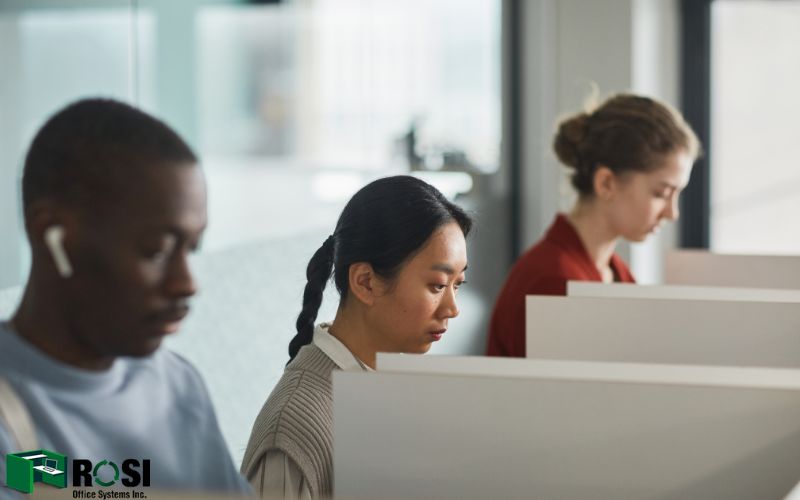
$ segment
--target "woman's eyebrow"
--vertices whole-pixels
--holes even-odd
[[[443,272],[449,275],[456,274],[456,271],[450,266],[446,264],[435,264],[430,268],[433,270]],[[468,266],[466,264],[461,272],[467,271]]]

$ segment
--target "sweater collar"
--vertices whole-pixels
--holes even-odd
[[[329,323],[320,323],[315,329],[313,339],[313,343],[321,350],[343,371],[374,371],[360,360],[338,339],[329,333]]]

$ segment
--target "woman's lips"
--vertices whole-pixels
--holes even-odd
[[[433,341],[437,341],[440,340],[443,335],[446,331],[446,329],[440,329],[442,330],[438,330],[430,332],[430,334],[433,339]]]

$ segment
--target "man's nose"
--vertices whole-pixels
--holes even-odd
[[[165,286],[168,293],[173,296],[188,298],[196,294],[198,290],[198,286],[191,270],[190,261],[186,252],[182,251],[177,253],[173,258],[166,277]]]

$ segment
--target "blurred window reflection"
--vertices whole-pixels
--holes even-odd
[[[305,166],[383,170],[403,151],[397,142],[415,126],[421,152],[462,151],[480,172],[495,172],[499,166],[500,96],[499,1],[464,1],[321,0],[304,7],[294,4],[259,6],[212,6],[200,8],[197,16],[199,108],[201,146],[207,153],[290,157]]]
[[[800,82],[800,30],[800,1],[739,1],[719,0],[712,3],[712,96],[711,249],[720,252],[758,253],[800,253],[800,234],[791,215],[800,211],[800,172],[797,165],[797,117],[800,113],[797,89]]]

